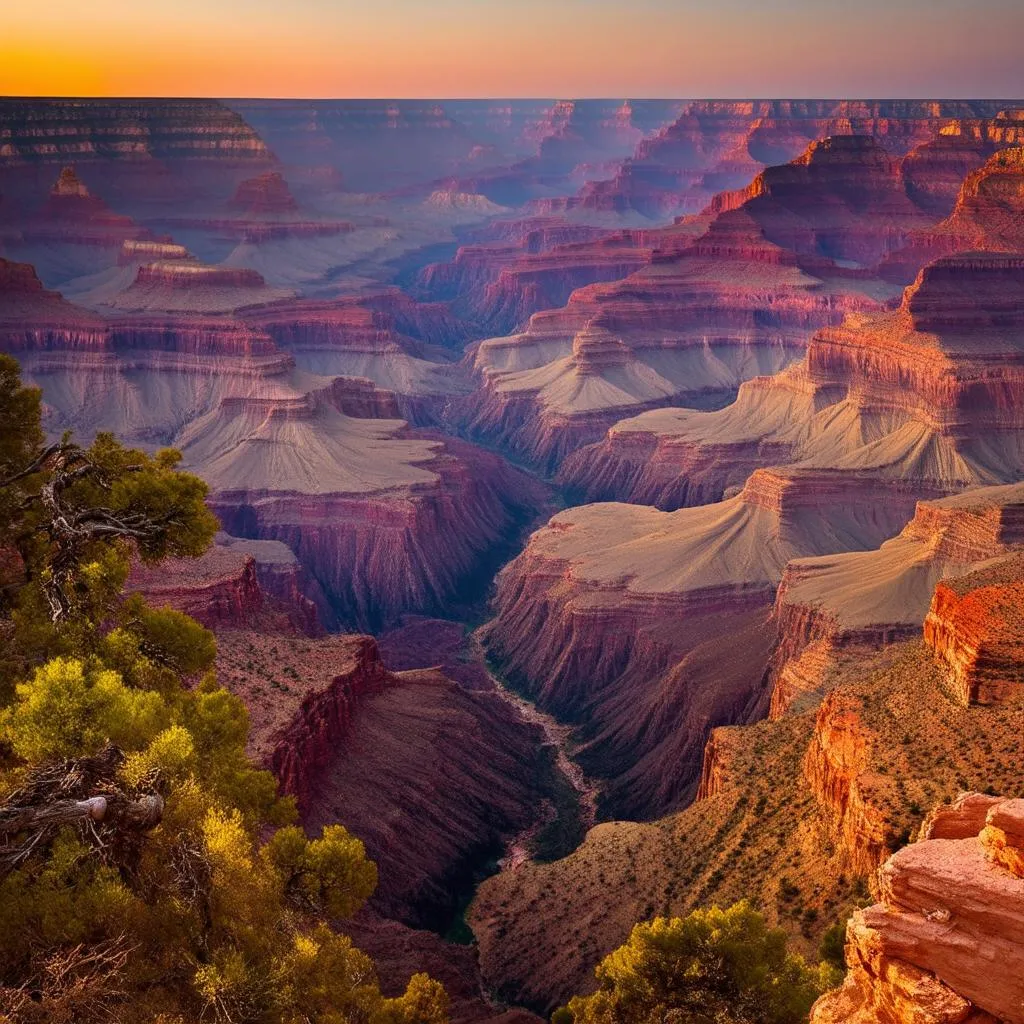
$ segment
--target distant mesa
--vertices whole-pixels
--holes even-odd
[[[229,203],[231,209],[255,216],[276,215],[294,213],[299,208],[286,180],[280,172],[268,171],[256,177],[247,179],[241,182]]]
[[[495,203],[482,194],[447,190],[435,190],[424,200],[424,205],[440,209],[463,211],[470,211],[483,214],[496,214],[508,212],[508,208]]]
[[[140,266],[135,282],[138,287],[159,284],[174,289],[190,289],[196,287],[212,287],[257,289],[265,287],[265,280],[259,272],[250,268],[236,268],[204,264],[194,260],[161,260]]]
[[[69,197],[89,198],[90,194],[87,188],[78,178],[73,166],[64,166],[51,192],[52,197]]]

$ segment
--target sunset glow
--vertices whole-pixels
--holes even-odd
[[[525,0],[513,5],[484,0],[379,0],[373,4],[346,0],[154,0],[146,5],[133,0],[53,0],[46,4],[7,3],[0,15],[0,93],[11,95],[189,95],[290,97],[333,96],[742,96],[746,95],[1009,96],[1024,91],[1018,44],[1024,29],[1024,6],[1014,0],[868,0],[856,4],[803,0],[696,2],[692,0],[634,0],[630,4],[590,0]]]

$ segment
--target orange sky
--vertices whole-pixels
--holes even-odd
[[[394,0],[39,0],[0,0],[0,93],[28,95],[373,96],[858,96],[1022,96],[1024,85],[1018,42],[1024,35],[1024,4],[1018,0],[759,0]]]

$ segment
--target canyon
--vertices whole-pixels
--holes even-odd
[[[455,1023],[531,1024],[594,984],[593,969],[640,921],[749,897],[811,962],[828,929],[846,925],[848,978],[815,1006],[813,1023],[1022,1024],[1012,977],[982,992],[973,982],[1019,960],[1024,680],[1020,610],[1024,562],[1024,108],[1019,101],[612,100],[0,101],[0,344],[41,392],[47,435],[111,433],[146,452],[172,446],[204,482],[222,530],[205,556],[134,568],[127,589],[191,615],[217,636],[217,676],[249,709],[251,759],[271,771],[311,832],[340,821],[365,843],[381,880],[366,908],[344,928],[376,961],[388,992],[422,969],[446,983]]]

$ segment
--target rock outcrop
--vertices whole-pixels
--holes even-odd
[[[277,171],[269,171],[256,177],[247,179],[240,183],[229,203],[229,207],[245,215],[260,217],[290,214],[298,210],[298,205],[283,175]]]
[[[157,607],[170,607],[187,614],[214,631],[229,629],[260,629],[282,634],[297,633],[315,637],[323,633],[316,602],[307,592],[312,589],[293,554],[285,545],[271,541],[246,541],[221,533],[208,551],[197,559],[168,559],[158,567],[134,566],[127,583],[127,590],[141,592],[149,603]]]
[[[915,516],[902,532],[876,550],[794,559],[787,565],[776,597],[775,614],[779,638],[771,663],[772,694],[771,715],[775,717],[818,700],[838,665],[861,651],[920,635],[939,580],[960,575],[1000,558],[1024,544],[1024,484],[975,489],[949,498],[918,503]]]
[[[1024,692],[1024,623],[1021,602],[1024,592],[1024,556],[1017,555],[971,573],[942,581],[936,589],[932,603],[924,622],[924,638],[947,673],[950,688],[964,704],[989,704],[1020,699]]]
[[[602,443],[578,453],[564,467],[561,478],[592,500],[606,497],[654,503],[665,509],[715,499],[743,482],[756,466],[790,464],[902,481],[908,497],[936,497],[974,485],[1003,483],[1020,479],[1021,351],[1016,341],[1024,313],[1024,259],[1014,254],[971,253],[942,258],[922,270],[895,312],[873,315],[851,314],[842,326],[823,329],[813,336],[803,363],[773,377],[755,379],[743,385],[734,404],[720,411],[666,410],[650,412],[616,424]]]
[[[929,838],[901,849],[888,860],[880,872],[880,903],[855,913],[848,925],[846,955],[849,972],[842,987],[822,997],[812,1010],[811,1024],[834,1024],[839,1021],[882,1022],[916,1020],[930,1023],[966,1021],[979,1024],[996,1021],[1018,1024],[1024,1020],[1024,956],[1019,939],[1024,923],[1024,802],[1015,799],[991,800],[979,833],[975,807],[984,797],[964,797],[945,818],[947,828],[959,823],[966,834],[948,838]]]

